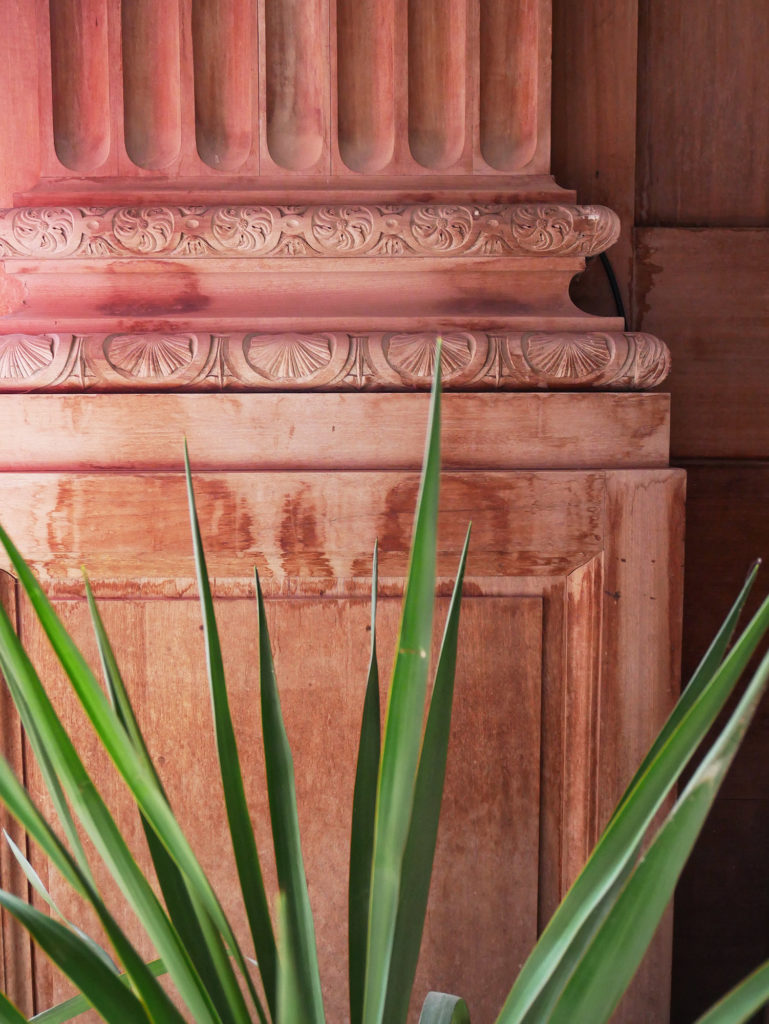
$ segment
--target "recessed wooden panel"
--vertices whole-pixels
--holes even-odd
[[[492,1020],[536,934],[539,824],[540,698],[542,607],[539,598],[470,598],[463,607],[452,738],[430,909],[415,992],[420,1003],[429,987],[463,992],[477,1020]],[[294,752],[306,868],[316,922],[323,983],[330,1020],[345,1020],[347,854],[358,729],[366,676],[369,610],[367,601],[318,600],[268,602],[268,615],[287,729]],[[173,804],[241,935],[246,924],[231,885],[233,870],[219,798],[197,602],[104,602],[103,611],[151,749],[158,763]],[[270,893],[275,891],[262,760],[255,661],[256,611],[253,601],[230,600],[218,606],[234,718],[237,723],[248,793]],[[137,850],[142,848],[139,826],[91,737],[83,729],[83,746],[89,763]],[[384,599],[379,608],[380,663],[383,680],[389,677],[400,602]],[[79,601],[58,604],[66,623],[96,660],[85,606]],[[57,678],[49,648],[26,610],[21,625],[43,675]],[[68,994],[64,983],[41,974],[38,985],[42,1005]],[[75,912],[75,905],[54,881],[54,893],[65,911]],[[118,899],[118,918],[136,930]],[[75,726],[79,717],[66,709],[64,719]],[[440,601],[439,626],[448,609],[446,599]],[[59,682],[57,704],[68,707]]]
[[[769,22],[765,0],[697,0],[647,0],[639,4],[638,104],[638,223],[648,225],[765,225],[769,216],[769,66],[765,58],[769,45]]]
[[[769,262],[769,230],[719,229],[715,230],[639,229],[636,234],[637,257],[634,284],[634,320],[645,329],[659,332],[669,345],[672,356],[672,372],[668,382],[672,397],[671,447],[674,458],[761,458],[769,453],[769,417],[766,412],[769,381],[769,350],[765,341],[769,330],[769,288],[766,281]]]

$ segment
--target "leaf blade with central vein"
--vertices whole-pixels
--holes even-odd
[[[286,940],[291,945],[294,967],[308,1018],[316,1024],[325,1022],[314,927],[304,866],[299,828],[293,760],[284,724],[277,685],[263,597],[258,572],[255,572],[259,630],[259,652],[262,726],[268,796],[278,882],[285,896]]]
[[[36,579],[5,531],[0,526],[0,540],[51,644],[101,742],[130,791],[133,798],[184,874],[191,892],[195,892],[216,926],[221,932],[244,979],[261,1021],[266,1018],[237,938],[212,886],[158,785],[155,777],[136,756],[132,743],[87,663],[69,635]],[[147,892],[157,901],[151,888],[138,870],[121,836],[86,773],[83,773],[92,810],[103,820],[103,828],[90,818],[90,835],[103,857],[109,862],[112,857],[112,847],[116,842],[120,857],[120,866],[136,883],[149,887],[140,898],[149,899]],[[175,948],[165,952],[157,947],[167,964],[170,973],[192,963],[173,929]],[[56,718],[55,744],[65,743],[67,754],[62,764],[68,766],[75,749]],[[53,710],[22,648],[20,657],[26,658],[37,682],[34,691],[42,707]],[[250,1019],[245,1009],[238,1007],[235,1012],[242,1024],[248,1024]],[[197,1024],[208,1018],[213,1007],[200,1006],[197,1012],[202,1015]],[[79,772],[85,772],[78,758],[72,762]],[[111,838],[106,845],[102,842],[105,831]],[[19,645],[14,634],[9,643]],[[97,807],[92,801],[96,796],[101,803]],[[67,793],[72,801],[72,787]]]
[[[716,796],[769,682],[769,652],[764,657],[733,714],[707,753],[620,894],[615,904],[569,980],[550,1019],[551,1024],[572,1024],[573,1020],[607,1021],[630,982],[652,938]]]
[[[219,1024],[218,1018],[183,947],[150,885],[140,870],[107,807],[93,783],[53,708],[4,610],[0,604],[0,667],[11,689],[22,693],[56,772],[71,804],[100,856],[104,859],[124,895],[142,922],[158,951],[164,959],[183,999],[197,1016],[198,1024]],[[29,577],[29,570],[18,556],[22,571]],[[107,702],[94,679],[90,677],[101,698]],[[7,541],[0,527],[0,540]]]
[[[403,859],[400,893],[384,1016],[384,1020],[390,1022],[406,1021],[419,955],[428,900],[443,792],[451,724],[462,588],[470,536],[468,528],[450,604],[441,645],[419,763],[410,828]]]
[[[363,1024],[382,1024],[397,916],[402,862],[410,825],[424,714],[435,589],[437,520],[440,468],[440,348],[436,347],[436,370],[431,397],[426,447],[392,680],[388,697],[377,797],[376,820],[367,950]]]
[[[0,890],[0,904],[26,928],[40,947],[53,962],[80,990],[99,1013],[111,1024],[150,1024],[150,1019],[136,996],[124,986],[117,975],[86,945],[71,930],[12,894]]]
[[[378,547],[375,543],[372,572],[371,625],[371,650],[361,729],[353,799],[348,895],[348,959],[350,1012],[351,1024],[360,1024],[363,1008],[369,902],[375,821],[377,780],[381,749],[381,732],[379,678],[376,647],[376,621],[378,570]]]
[[[155,872],[169,916],[224,1023],[235,1024],[231,1004],[243,1002],[232,966],[218,931],[207,926],[206,910],[196,907],[190,895],[181,872],[143,814],[138,811]],[[88,578],[84,572],[87,601],[102,668],[110,699],[118,717],[131,741],[137,756],[156,780],[159,790],[167,798],[163,785],[153,763],[134,712]]]
[[[155,1020],[176,1024],[184,1024],[183,1018],[164,990],[155,980],[156,974],[162,972],[151,970],[144,962],[120,928],[86,875],[38,810],[4,758],[0,754],[0,799],[14,817],[43,852],[65,881],[92,906],[112,945],[117,957],[123,964],[138,994]]]
[[[749,660],[769,626],[769,597],[762,604],[731,650],[671,734],[632,791],[623,797],[618,810],[601,836],[585,866],[553,915],[515,982],[497,1019],[497,1024],[519,1024],[545,987],[564,956],[573,955],[572,943],[576,942],[583,926],[632,859],[651,822],[686,765],[722,709]]]
[[[195,501],[187,447],[185,442],[185,471],[195,562],[203,620],[207,667],[219,765],[229,828],[243,900],[268,1006],[272,1015],[276,1013],[276,946],[253,827],[247,803],[236,737],[230,709],[218,630]]]

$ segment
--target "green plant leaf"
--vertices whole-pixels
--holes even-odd
[[[195,561],[203,620],[207,666],[218,756],[228,822],[243,899],[266,998],[271,1014],[275,1014],[276,996],[276,952],[275,941],[253,827],[246,799],[241,767],[226,687],[220,642],[195,502],[187,445],[185,440],[185,470]]]
[[[286,941],[292,944],[297,980],[309,1020],[317,1024],[322,1024],[325,1020],[321,990],[315,935],[302,854],[297,809],[293,761],[284,725],[276,679],[263,598],[258,572],[255,573],[259,626],[259,654],[262,724],[266,775],[278,884],[286,896]]]
[[[742,588],[738,596],[686,687],[683,690],[671,714],[638,768],[613,813],[612,818],[618,813],[628,795],[632,791],[660,750],[704,689],[723,660],[740,616],[751,591],[762,561],[758,559],[750,568]]]
[[[403,859],[398,909],[384,1014],[384,1020],[388,1022],[406,1021],[419,955],[428,900],[443,792],[451,723],[462,588],[470,536],[468,528],[446,621],[419,763],[410,828]]]
[[[442,993],[430,992],[425,999],[419,1019],[419,1024],[470,1024],[470,1018],[468,1009],[464,1000],[459,997]]]
[[[363,1008],[370,889],[375,823],[377,781],[380,756],[381,736],[379,679],[376,646],[376,620],[378,573],[378,545],[375,544],[372,571],[371,622],[371,650],[361,727],[354,789],[351,832],[348,898],[348,954],[350,1013],[351,1024],[361,1024]]]
[[[221,933],[247,985],[261,1021],[267,1021],[234,932],[209,881],[159,787],[155,776],[137,756],[128,735],[83,657],[70,637],[31,571],[1,526],[0,539],[72,686],[100,740],[127,785],[138,806],[184,874],[191,894],[198,898]],[[147,927],[147,920],[158,933],[153,939],[185,1001],[188,994],[196,1003],[196,1024],[209,1020],[215,1010],[188,955],[148,883],[136,865],[120,833],[77,756],[73,746],[60,724],[28,659],[11,628],[5,647],[15,650],[15,658],[26,661],[32,674],[26,674],[24,694],[31,706],[33,694],[36,704],[32,710],[45,716],[47,734],[43,737],[50,750],[58,752],[55,768],[65,786],[70,802],[78,801],[80,817],[101,856],[106,860],[128,899],[138,900],[142,906],[136,911]],[[246,1024],[250,1018],[241,999],[241,1005],[233,1008],[238,1020]],[[153,906],[162,912],[162,919],[153,912]]]
[[[297,953],[296,944],[291,940],[290,933],[291,929],[287,899],[285,893],[279,892],[276,900],[278,921],[278,963],[277,980],[278,984],[277,997],[277,1024],[312,1024],[313,1016],[308,1010],[309,1006],[302,996],[303,985],[301,977],[302,972],[301,967],[296,958]]]
[[[40,947],[59,969],[70,978],[102,1017],[111,1024],[150,1024],[150,1019],[139,1000],[121,982],[115,974],[93,950],[68,928],[15,896],[0,890],[0,904],[23,924]]]
[[[426,447],[392,680],[389,692],[377,795],[376,821],[369,917],[363,1023],[382,1024],[398,909],[402,862],[411,820],[417,767],[421,743],[434,603],[437,523],[440,465],[440,349],[438,344],[436,352],[436,371],[432,389]]]
[[[616,902],[618,896],[635,866],[635,861],[640,847],[640,843],[632,857],[628,860],[610,888],[594,908],[583,924],[552,972],[531,1006],[520,1020],[521,1024],[539,1024],[550,1019],[549,1015],[556,1004],[565,986],[589,945]]]
[[[61,784],[51,763],[46,744],[40,734],[35,718],[30,709],[22,688],[16,685],[16,676],[12,673],[8,673],[5,680],[25,732],[26,737],[40,769],[43,781],[72,852],[82,872],[93,884],[93,876],[72,814],[66,800]],[[0,650],[0,667],[2,667],[2,650]],[[13,628],[8,619],[8,625]]]
[[[29,884],[40,897],[69,928],[79,936],[84,943],[90,945],[94,953],[102,958],[107,966],[115,973],[119,973],[119,969],[107,952],[89,936],[65,916],[60,909],[32,865],[4,828],[3,835],[12,853],[19,864]]]
[[[7,996],[0,991],[0,1021],[4,1024],[27,1024],[27,1019],[9,999]]]
[[[769,625],[769,597],[762,604],[729,653],[713,674],[633,788],[623,799],[619,809],[600,838],[587,863],[558,908],[526,962],[507,998],[498,1018],[498,1024],[519,1024],[550,980],[563,956],[578,957],[581,928],[634,857],[648,827],[684,768],[716,719]],[[579,947],[569,949],[575,941]]]
[[[96,849],[102,857],[166,963],[180,994],[195,1015],[197,1024],[219,1024],[217,1017],[186,952],[151,887],[140,870],[105,804],[85,769],[70,739],[58,718],[4,610],[0,605],[0,667],[12,693],[21,692],[73,808],[83,824]],[[27,567],[0,528],[0,538],[18,561],[17,572],[25,587],[39,590]],[[71,641],[41,591],[43,603],[41,619],[52,616],[70,646]],[[89,676],[109,711],[113,714],[94,679]],[[124,741],[128,742],[119,723],[114,722]],[[78,668],[72,668],[72,673],[82,682]],[[97,731],[103,741],[104,733],[97,727]]]
[[[550,1019],[551,1024],[572,1024],[576,1019],[598,1023],[608,1020],[630,982],[649,944],[710,809],[769,681],[769,652],[764,657],[736,709],[700,764],[674,807],[618,897],[616,902],[569,981]]]
[[[181,872],[143,814],[138,811],[155,871],[170,918],[191,958],[205,987],[225,1024],[235,1024],[230,1001],[242,1002],[231,963],[218,932],[210,924],[210,920],[204,908],[194,904]],[[154,776],[160,791],[167,800],[167,796],[151,758],[130,701],[115,655],[93,595],[88,576],[83,572],[90,615],[107,689],[112,705],[132,744],[137,757],[143,762],[147,771]]]
[[[53,865],[74,890],[92,905],[119,959],[123,964],[138,993],[155,1019],[173,1024],[185,1024],[182,1017],[163,989],[155,980],[155,973],[144,962],[119,927],[88,878],[82,871],[72,855],[60,841],[38,810],[4,758],[0,755],[0,798],[12,815],[47,856]]]
[[[92,1008],[91,1003],[82,995],[77,995],[43,1011],[30,1018],[30,1024],[64,1024]],[[162,961],[158,959],[146,964],[147,971],[154,977],[162,976],[166,971]],[[128,984],[129,978],[128,974],[120,974],[119,978],[124,984]]]
[[[694,1024],[741,1024],[749,1019],[769,1001],[769,959],[760,966],[731,990],[702,1016]]]

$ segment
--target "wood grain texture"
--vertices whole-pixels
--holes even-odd
[[[108,37],[108,0],[88,0],[75,4],[62,0],[53,0],[50,4],[50,48],[51,52],[53,139],[57,157],[64,167],[73,172],[91,173],[102,167],[110,153],[111,135],[109,99],[110,60]]]
[[[195,105],[195,139],[197,155],[210,167],[217,171],[238,171],[250,155],[253,145],[258,151],[258,141],[253,139],[258,75],[253,74],[256,61],[256,21],[254,7],[239,0],[192,0],[190,13]],[[226,74],[221,73],[226,65]]]
[[[3,395],[0,401],[0,469],[16,471],[177,470],[181,467],[182,439],[187,437],[195,469],[332,470],[353,469],[418,470],[421,464],[429,401],[425,394],[397,395],[206,395],[38,395]],[[670,396],[659,394],[552,394],[491,395],[451,394],[443,396],[443,465],[448,469],[648,467],[667,465]]]
[[[764,700],[731,768],[677,890],[673,971],[672,1018],[675,1024],[687,1024],[769,955],[769,892],[765,871],[769,792],[769,774],[766,769],[766,752],[769,747],[769,702]],[[684,462],[687,473],[687,548],[684,613],[683,677],[687,679],[695,669],[755,558],[769,556],[769,523],[765,514],[769,497],[769,462]],[[761,570],[743,622],[752,614],[768,589],[766,567]]]
[[[4,910],[0,910],[0,987],[26,1016],[31,1016],[34,1010],[32,989],[30,983],[33,969],[31,944],[26,931]],[[22,732],[19,720],[4,681],[0,674],[0,751],[20,780],[26,779]],[[20,849],[29,855],[27,839],[22,830],[4,808],[0,808],[0,885],[4,890],[26,895],[29,889],[21,869],[2,834],[5,829]],[[17,620],[16,582],[8,573],[0,570],[0,604],[16,626]]]
[[[584,201],[606,202],[618,214],[621,224],[620,238],[609,252],[626,305],[629,301],[632,260],[632,231],[635,213],[636,113],[636,70],[638,35],[638,0],[553,0],[553,65],[552,170],[558,182],[575,189]],[[614,305],[598,266],[573,290],[579,304],[595,313],[614,314]]]
[[[491,1021],[536,933],[536,915],[540,739],[541,603],[537,598],[469,598],[464,602],[451,743],[431,902],[416,987],[419,1003],[429,988],[461,988],[478,1021]],[[346,1019],[346,864],[357,736],[368,654],[368,602],[322,599],[268,602],[268,617],[287,730],[294,750],[300,820],[311,901],[316,921],[323,984],[330,1020]],[[213,794],[218,790],[204,670],[199,608],[194,601],[105,602],[103,612],[148,740],[176,810],[240,934],[248,931],[230,880],[234,869],[227,846],[225,818]],[[226,601],[218,608],[234,718],[237,724],[249,800],[269,891],[275,891],[261,748],[257,681],[248,652],[255,644],[256,618],[254,601]],[[142,862],[147,864],[138,823],[96,742],[84,734],[84,755]],[[79,729],[80,718],[70,704],[46,642],[26,609],[23,626],[39,669],[52,683],[65,723]],[[379,604],[380,660],[384,679],[393,655],[400,603],[386,599]],[[58,610],[95,662],[86,609],[81,602],[61,602]],[[41,1006],[69,994],[63,983],[45,970],[37,981]],[[117,917],[136,935],[136,927],[117,896]],[[76,907],[54,880],[54,892],[65,912]],[[467,885],[467,864],[474,863],[472,883]],[[439,619],[445,616],[448,600],[440,602]],[[114,887],[107,884],[104,891],[114,899]]]
[[[675,1024],[687,1024],[769,955],[769,893],[766,882],[765,858],[769,776],[766,769],[766,753],[769,748],[769,702],[764,700],[740,749],[679,884],[676,895],[671,1017]],[[687,547],[684,613],[683,678],[689,679],[742,584],[749,567],[756,558],[769,556],[769,523],[765,514],[769,497],[769,462],[710,461],[683,462],[687,475]],[[767,571],[763,568],[743,620],[744,624],[767,591]]]
[[[608,479],[606,512],[607,534],[603,636],[603,674],[601,684],[598,769],[599,785],[597,809],[598,827],[603,828],[618,799],[676,701],[680,686],[681,619],[683,564],[685,474],[679,470],[671,470],[643,479],[632,473],[615,472]],[[645,957],[613,1020],[614,1024],[635,1024],[639,1021],[665,1022],[669,1017],[673,914],[668,910]]]
[[[561,871],[560,888],[565,893],[582,868],[598,837],[597,806],[599,781],[598,772],[600,740],[602,623],[605,595],[603,557],[602,553],[572,571],[566,579],[566,680],[564,689],[563,760]]]
[[[252,566],[257,564],[267,586],[297,577],[329,580],[367,576],[373,538],[379,538],[381,576],[404,576],[419,482],[416,472],[283,472],[195,474],[197,501],[206,541],[209,571],[221,583],[245,578],[250,592]],[[2,480],[3,524],[39,574],[82,590],[80,567],[85,559],[94,582],[126,580],[125,585],[193,577],[184,477],[180,473],[118,474],[4,474]],[[439,575],[451,575],[461,550],[468,521],[473,518],[474,547],[468,561],[468,573],[483,576],[563,573],[589,559],[603,544],[604,473],[600,472],[447,473],[443,475],[440,522]]]
[[[673,368],[668,383],[672,396],[671,450],[675,458],[760,458],[769,453],[769,418],[766,414],[766,394],[769,381],[769,357],[765,341],[769,325],[769,283],[765,269],[769,263],[769,231],[742,229],[699,230],[647,228],[636,231],[637,260],[634,284],[634,320],[646,330],[659,330],[671,347]]]
[[[0,108],[0,137],[3,143],[0,147],[0,203],[7,206],[12,202],[14,191],[32,186],[40,172],[40,144],[37,120],[38,67],[37,52],[37,13],[35,5],[23,0],[13,0],[2,5],[2,29],[0,36],[0,95],[4,96]]]
[[[541,723],[541,745],[535,771],[524,756],[517,781],[529,799],[526,826],[537,825],[536,854],[526,864],[537,887],[526,892],[527,919],[507,903],[505,913],[523,935],[546,920],[594,839],[596,824],[626,783],[631,755],[647,737],[636,716],[659,711],[670,690],[668,651],[628,674],[624,667],[663,625],[677,592],[669,577],[665,531],[675,533],[681,474],[660,468],[645,470],[447,472],[444,477],[439,560],[442,594],[456,563],[466,520],[473,514],[474,538],[466,585],[469,600],[510,602],[522,594],[534,600],[542,625],[525,629],[542,703],[507,692],[517,709]],[[257,472],[197,473],[197,493],[215,590],[228,610],[249,606],[252,561],[263,569],[266,589],[282,615],[300,617],[279,648],[287,649],[299,635],[331,635],[312,608],[345,607],[367,592],[371,537],[379,534],[383,595],[398,596],[405,567],[418,475],[394,471]],[[191,603],[162,600],[166,597],[193,597],[183,482],[179,473],[3,473],[4,521],[64,609],[76,607],[83,594],[78,566],[86,560],[98,591],[130,637],[167,637],[173,648],[175,609]],[[500,679],[510,651],[505,626],[486,623],[494,640],[477,639],[470,654]],[[638,995],[644,1012],[658,1010],[667,970],[664,944]],[[466,894],[467,910],[476,921],[487,896],[481,872],[477,888],[461,887],[455,879],[445,884]],[[482,1006],[481,1019],[492,1019],[491,995],[510,982],[510,965],[505,958]],[[456,954],[439,945],[428,946],[450,976],[460,976]],[[461,959],[472,966],[485,949],[469,928]],[[475,713],[492,715],[474,734],[500,729],[493,706],[478,696]],[[135,621],[134,608],[167,617],[161,625]],[[471,841],[481,842],[486,826],[479,822]],[[317,749],[317,719],[307,749]],[[463,857],[477,860],[478,853],[463,846]],[[508,729],[499,740],[509,750]],[[53,991],[40,989],[43,1004]],[[493,863],[496,852],[483,845]],[[446,976],[436,972],[429,985]]]
[[[127,154],[134,163],[146,169],[158,170],[169,165],[178,155],[181,144],[180,31],[178,3],[159,6],[151,0],[125,0],[121,4],[121,22],[124,123],[124,140]]]
[[[769,217],[769,99],[769,68],[763,56],[769,48],[769,21],[764,0],[702,0],[696,4],[681,0],[649,0],[639,5],[638,120],[638,223],[644,225],[765,226]]]
[[[380,171],[388,166],[393,156],[396,141],[395,24],[395,0],[336,0],[336,40],[337,144],[340,157],[346,167],[355,171]]]

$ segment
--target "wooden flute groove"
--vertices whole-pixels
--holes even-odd
[[[537,144],[537,86],[538,62],[532,58],[539,52],[539,0],[481,0],[480,13],[480,145],[482,156],[489,166],[500,171],[517,171],[533,158]]]
[[[246,161],[252,149],[254,114],[252,100],[257,65],[252,6],[249,0],[192,0],[192,32],[194,75],[196,142],[199,156],[211,169],[236,172]]]
[[[337,0],[337,73],[338,145],[341,158],[348,169],[358,172],[376,172],[386,167],[392,159],[395,145],[394,48],[395,0]]]
[[[107,0],[50,0],[50,33],[53,133],[56,155],[65,168],[79,172],[89,172],[98,169],[107,159],[110,147],[108,20]]]
[[[326,113],[327,87],[323,79],[328,73],[328,35],[324,28],[328,21],[325,0],[265,0],[267,143],[270,158],[283,169],[294,171],[305,171],[317,165],[326,147],[328,124]]]
[[[408,0],[408,38],[409,68],[408,72],[409,146],[412,156],[423,167],[435,170],[445,169],[456,164],[464,150],[465,136],[467,0]]]
[[[156,170],[166,167],[178,157],[181,143],[180,76],[180,20],[178,3],[157,4],[154,0],[122,0],[121,10],[123,90],[125,146],[129,158],[141,168]]]

